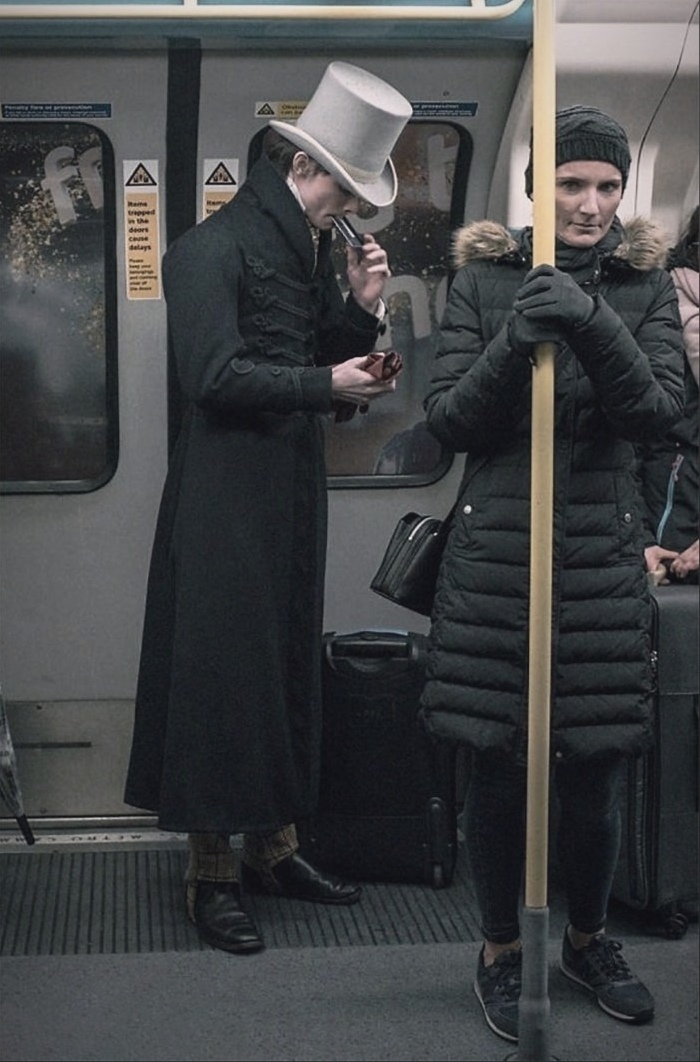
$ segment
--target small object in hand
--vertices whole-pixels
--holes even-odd
[[[668,571],[664,565],[660,565],[659,567],[652,571],[647,572],[647,577],[648,581],[651,586],[667,585],[670,581]]]
[[[361,257],[364,241],[362,237],[345,217],[341,216],[332,216],[333,224],[349,245],[355,249]]]
[[[402,360],[401,355],[396,351],[391,349],[383,353],[375,352],[368,355],[366,364],[362,367],[377,379],[384,380],[390,379],[398,373],[402,367]]]

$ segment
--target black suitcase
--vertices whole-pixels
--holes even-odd
[[[302,849],[314,863],[362,881],[422,882],[441,889],[452,881],[457,851],[456,754],[453,748],[431,742],[416,719],[425,676],[426,637],[416,633],[389,631],[363,631],[350,634],[325,633],[323,644],[323,722],[319,808],[313,820],[300,829]]]
[[[674,584],[653,589],[654,606],[652,632],[656,659],[657,691],[655,700],[656,738],[654,750],[629,764],[627,785],[622,802],[622,847],[612,892],[614,898],[658,921],[670,939],[683,937],[690,919],[697,918],[698,886],[698,632],[699,594],[697,586]]]

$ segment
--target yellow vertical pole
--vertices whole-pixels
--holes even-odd
[[[551,675],[553,467],[554,344],[542,343],[537,346],[532,378],[531,512],[528,767],[526,904],[537,907],[546,905]],[[555,231],[554,179],[555,161],[555,94],[554,0],[534,0],[533,75],[533,264],[554,263]]]
[[[548,957],[549,911],[547,904],[551,669],[554,443],[554,344],[541,343],[536,346],[532,382],[529,656],[525,902],[522,914],[523,967],[519,1014],[519,1035],[517,1059],[521,1062],[548,1062],[550,1002],[548,992]],[[556,84],[554,0],[534,0],[533,60],[533,265],[555,262],[555,104]]]

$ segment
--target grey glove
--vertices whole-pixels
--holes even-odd
[[[528,273],[516,295],[513,306],[514,314],[524,316],[529,323],[537,322],[541,325],[549,325],[549,336],[538,339],[553,338],[553,333],[560,332],[585,325],[595,310],[594,300],[584,292],[569,275],[549,265],[540,265]]]
[[[526,317],[524,314],[513,312],[510,317],[508,323],[508,340],[511,348],[519,354],[532,355],[532,349],[535,344],[542,342],[556,342],[561,340],[561,330],[556,328],[551,322]]]

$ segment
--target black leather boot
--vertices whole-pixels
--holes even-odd
[[[344,881],[336,875],[315,868],[296,852],[263,872],[257,871],[243,862],[241,870],[242,883],[244,890],[272,895],[276,895],[324,904],[347,905],[357,902],[361,896],[361,889],[359,885]]]
[[[211,946],[231,953],[250,953],[264,949],[264,943],[255,925],[250,917],[240,905],[240,888],[238,882],[219,882],[197,881],[194,905],[188,914],[202,939]]]

